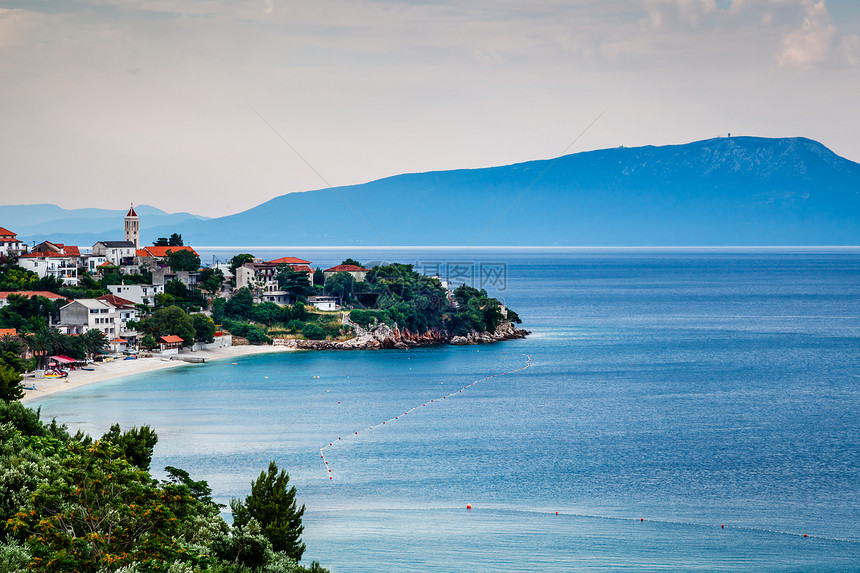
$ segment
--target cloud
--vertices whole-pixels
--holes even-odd
[[[783,35],[781,49],[778,55],[778,60],[781,65],[806,69],[816,65],[836,60],[840,63],[856,66],[859,36],[840,36],[838,28],[833,25],[824,0],[802,0],[803,21],[801,27]]]

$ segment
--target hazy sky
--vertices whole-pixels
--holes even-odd
[[[568,152],[610,147],[687,142],[726,134],[811,137],[851,160],[860,161],[860,2],[853,0],[467,0],[383,1],[313,0],[0,0],[0,203],[55,203],[65,207],[123,208],[130,202],[213,216],[236,212],[289,192],[327,186],[261,118],[265,118],[330,185],[355,184],[399,173],[499,165],[560,155],[601,112],[606,111]]]

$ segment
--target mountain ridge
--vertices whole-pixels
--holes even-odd
[[[806,138],[729,137],[663,146],[622,147],[590,151],[503,166],[401,174],[361,184],[286,194],[239,213],[213,219],[186,221],[182,227],[151,226],[142,218],[142,234],[147,242],[168,232],[181,232],[188,243],[202,245],[348,245],[577,246],[860,245],[860,165],[837,155],[822,144]]]

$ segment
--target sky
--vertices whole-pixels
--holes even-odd
[[[676,144],[731,134],[773,137],[802,136],[816,139],[843,157],[860,162],[860,2],[853,0],[317,0],[0,0],[0,204],[54,203],[66,208],[93,207],[120,209],[133,203],[208,216],[236,213],[286,193],[360,183],[402,173],[495,166],[608,147]]]

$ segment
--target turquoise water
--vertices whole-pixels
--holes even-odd
[[[507,262],[506,288],[488,289],[518,311],[533,334],[527,339],[480,347],[438,347],[404,351],[296,353],[265,355],[193,366],[86,387],[40,401],[44,415],[98,435],[112,423],[155,426],[160,438],[153,466],[177,465],[210,482],[220,501],[247,494],[249,483],[272,459],[288,470],[306,508],[306,560],[316,559],[336,571],[860,571],[860,259],[855,252],[458,252],[449,260]],[[444,260],[445,252],[366,253],[380,260]],[[334,264],[342,253],[324,253]]]

